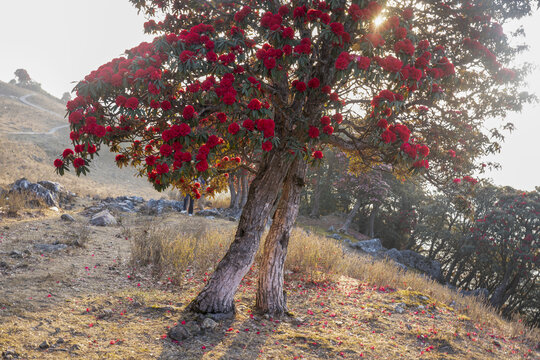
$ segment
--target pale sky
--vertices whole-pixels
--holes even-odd
[[[7,82],[14,77],[14,71],[19,68],[25,68],[34,80],[40,83],[45,90],[58,97],[71,90],[76,82],[105,62],[121,55],[124,50],[135,46],[143,41],[150,41],[152,37],[144,35],[143,30],[144,17],[137,14],[136,10],[128,0],[20,0],[14,1],[0,0],[0,43],[2,48],[0,56],[0,80]],[[516,131],[508,135],[502,153],[490,158],[501,163],[503,169],[489,174],[497,185],[507,185],[524,190],[531,190],[540,185],[540,104],[527,107],[521,114],[510,114],[508,120],[513,121],[517,127]],[[540,11],[532,17],[521,21],[528,35],[527,42],[531,48],[527,58],[533,60],[540,59]],[[530,77],[528,91],[536,93],[540,96],[540,65]]]

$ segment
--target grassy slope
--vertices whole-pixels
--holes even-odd
[[[458,298],[442,287],[413,274],[400,274],[391,266],[342,253],[338,242],[296,231],[291,242],[285,288],[292,319],[274,320],[252,313],[256,286],[257,266],[245,277],[237,294],[237,314],[234,320],[221,322],[216,328],[179,343],[167,337],[168,328],[180,323],[189,328],[195,318],[182,310],[204,285],[210,270],[208,262],[215,264],[222,255],[231,239],[235,223],[174,214],[159,218],[132,215],[122,218],[122,228],[87,228],[89,236],[86,248],[75,248],[66,252],[41,255],[32,250],[32,244],[43,241],[44,237],[68,240],[74,236],[72,226],[61,222],[57,217],[9,223],[9,229],[0,230],[3,251],[29,248],[33,255],[24,259],[2,258],[11,268],[0,283],[0,352],[9,349],[28,359],[250,359],[397,359],[504,359],[535,358],[538,332],[528,332],[520,323],[505,321],[472,300]],[[176,266],[167,261],[157,270],[157,278],[145,267],[134,267],[129,261],[130,240],[144,245],[135,255],[140,261],[145,255],[166,259],[170,251],[179,261]],[[61,338],[61,342],[46,351],[37,348],[44,340],[53,345]],[[397,303],[403,303],[404,314],[394,312]],[[81,225],[84,218],[74,213]]]
[[[114,162],[114,155],[106,151],[94,161],[90,175],[86,177],[78,178],[72,174],[62,177],[57,176],[52,165],[53,160],[67,147],[71,146],[69,139],[69,128],[64,128],[52,135],[8,135],[12,132],[45,132],[56,126],[67,124],[64,118],[65,108],[60,102],[51,97],[20,88],[16,86],[0,82],[0,94],[9,96],[0,96],[0,170],[0,186],[4,186],[24,176],[32,181],[45,180],[57,181],[65,185],[71,190],[84,195],[139,195],[148,198],[157,198],[162,197],[143,179],[135,177],[134,169],[118,169]],[[9,95],[19,97],[27,94],[34,94],[27,100],[57,114],[57,116],[26,105]]]

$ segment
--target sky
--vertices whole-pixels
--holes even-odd
[[[0,5],[0,80],[7,82],[14,78],[14,71],[19,68],[25,68],[33,79],[42,84],[42,88],[60,98],[64,92],[70,92],[75,83],[93,70],[143,41],[151,41],[152,37],[143,34],[143,23],[146,21],[127,0],[21,0],[13,1],[1,0]],[[513,133],[508,134],[501,153],[485,159],[500,162],[502,169],[483,175],[493,179],[496,185],[507,185],[523,190],[533,190],[535,186],[540,186],[540,104],[536,104],[526,107],[522,113],[511,113],[506,120],[513,121],[517,128]],[[520,20],[519,24],[524,25],[527,35],[526,41],[530,46],[530,51],[527,55],[527,59],[540,59],[540,11],[530,18]],[[530,75],[528,91],[540,95],[540,66]],[[517,25],[515,22],[508,29]]]

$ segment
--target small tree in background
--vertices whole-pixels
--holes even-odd
[[[419,11],[396,2],[330,0],[326,1],[204,1],[130,0],[138,9],[153,17],[163,16],[163,21],[151,20],[145,24],[146,31],[160,35],[151,43],[143,43],[91,73],[75,87],[78,96],[67,104],[74,149],[66,149],[55,165],[61,175],[72,165],[78,175],[87,173],[90,162],[103,145],[118,153],[116,161],[119,166],[133,165],[159,190],[174,186],[197,197],[203,192],[210,195],[227,187],[227,173],[236,171],[234,167],[222,168],[222,158],[240,158],[236,168],[249,168],[255,173],[233,243],[204,288],[190,306],[191,310],[204,313],[233,313],[235,290],[252,265],[264,227],[275,202],[277,206],[265,245],[261,264],[256,306],[262,311],[280,315],[287,311],[283,290],[283,268],[290,232],[296,217],[307,166],[322,163],[324,146],[331,145],[353,154],[367,167],[385,163],[400,173],[421,174],[428,170],[429,143],[434,147],[434,171],[429,173],[434,182],[443,184],[455,174],[473,169],[475,156],[489,150],[490,140],[477,131],[483,118],[476,116],[449,116],[449,112],[466,111],[476,100],[472,94],[496,85],[502,92],[513,91],[519,86],[520,78],[512,70],[504,69],[487,46],[509,58],[516,53],[494,23],[506,14],[498,4],[464,5],[416,1]],[[527,98],[513,100],[501,97],[498,109],[518,109]],[[459,167],[451,151],[459,154]],[[205,179],[205,188],[197,181]],[[479,13],[487,17],[476,20]]]
[[[17,69],[14,73],[18,84],[21,85],[28,85],[31,81],[31,79],[28,73],[25,69]]]

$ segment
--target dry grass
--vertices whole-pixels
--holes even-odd
[[[236,296],[237,314],[233,320],[220,322],[214,330],[206,330],[178,344],[166,336],[169,328],[184,321],[186,327],[200,320],[182,310],[204,286],[206,274],[218,261],[234,231],[234,223],[170,214],[159,219],[136,215],[127,215],[122,223],[125,228],[92,228],[86,248],[74,248],[72,252],[25,259],[31,266],[8,277],[9,285],[0,290],[15,290],[0,298],[0,352],[10,349],[26,359],[260,359],[335,359],[339,358],[416,359],[512,359],[535,358],[538,333],[527,333],[510,323],[488,314],[476,321],[472,302],[469,309],[450,304],[454,296],[419,275],[399,273],[389,264],[370,261],[342,249],[340,242],[295,230],[291,242],[287,268],[293,271],[286,276],[285,287],[289,308],[295,317],[276,321],[253,313],[257,274],[256,266],[246,275]],[[51,225],[57,238],[66,231],[65,224],[48,219],[11,225],[3,240],[8,250],[30,237],[34,241],[51,232],[38,224]],[[126,236],[132,241],[133,258],[159,263],[162,271],[158,280],[142,267],[133,273],[133,260],[127,261],[129,246]],[[51,346],[47,351],[38,347],[45,339]],[[394,312],[397,303],[404,304],[404,313]],[[16,259],[9,259],[10,268],[16,269]],[[19,299],[16,292],[25,292]]]
[[[43,200],[30,193],[21,193],[17,192],[9,193],[0,194],[0,216],[5,216],[9,218],[16,218],[22,215],[22,212],[26,210],[33,211],[36,209],[42,209],[46,207],[46,205]]]
[[[138,268],[146,266],[151,266],[153,274],[160,276],[166,274],[176,279],[182,279],[187,271],[197,274],[213,271],[214,267],[224,255],[234,236],[232,223],[222,222],[215,224],[209,224],[207,220],[199,217],[180,217],[173,227],[170,223],[163,221],[158,221],[154,218],[145,219],[134,228],[127,228],[125,234],[131,241],[131,263],[133,267]]]
[[[228,192],[223,192],[218,194],[213,198],[208,200],[211,202],[213,208],[228,208],[230,205],[230,193]]]

